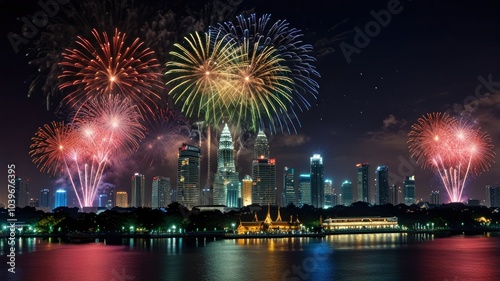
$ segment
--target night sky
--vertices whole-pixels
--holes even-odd
[[[318,99],[312,102],[312,108],[298,115],[302,127],[298,128],[296,134],[281,134],[269,135],[271,157],[276,158],[278,187],[281,188],[283,167],[287,166],[295,168],[297,174],[309,172],[309,157],[317,153],[323,155],[326,178],[332,179],[335,189],[346,179],[352,181],[355,189],[355,163],[370,162],[370,178],[374,179],[375,167],[388,164],[392,183],[400,184],[401,177],[416,174],[417,197],[428,201],[430,190],[439,190],[444,193],[439,180],[429,170],[423,170],[410,159],[406,142],[410,127],[422,115],[432,112],[448,112],[454,116],[462,115],[464,106],[471,101],[475,106],[467,117],[470,122],[475,122],[491,135],[496,153],[500,154],[500,51],[500,3],[496,1],[477,1],[464,4],[460,1],[400,1],[360,1],[262,1],[243,1],[242,8],[254,7],[257,14],[272,13],[272,20],[287,19],[291,26],[303,30],[305,42],[313,44],[317,70],[322,75],[317,80],[320,86]],[[9,1],[2,1],[1,81],[2,99],[0,104],[3,133],[1,157],[6,176],[8,163],[15,163],[18,176],[30,178],[30,191],[38,198],[40,188],[51,188],[55,190],[57,178],[39,172],[28,155],[31,138],[39,127],[57,118],[44,104],[43,94],[39,93],[28,99],[27,94],[30,79],[36,77],[36,69],[29,65],[25,55],[31,44],[21,45],[19,53],[15,53],[7,37],[8,32],[20,33],[22,23],[16,19],[40,10],[35,1]],[[159,174],[176,179],[175,158],[164,165],[145,166],[130,158],[105,181],[116,184],[117,190],[130,191],[130,176],[136,172],[145,173],[150,187],[152,176]],[[500,164],[498,160],[489,171],[478,177],[471,178],[464,196],[485,200],[485,185],[499,183]],[[375,14],[389,7],[394,12],[383,26],[373,24]],[[250,160],[248,150],[239,156],[240,178],[250,171]],[[360,42],[356,29],[364,30],[368,26],[380,26],[367,41]],[[6,202],[6,187],[0,190],[0,202]],[[344,55],[341,46],[352,51],[350,55]]]

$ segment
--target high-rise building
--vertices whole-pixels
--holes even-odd
[[[378,166],[375,173],[375,204],[379,205],[383,205],[391,203],[390,199],[390,195],[389,180],[388,167],[386,166]]]
[[[298,203],[299,207],[301,207],[306,204],[310,205],[312,204],[311,189],[311,174],[300,174],[299,177],[299,198]]]
[[[68,206],[67,201],[67,195],[66,190],[62,189],[57,189],[55,195],[55,201],[54,208],[61,207],[66,207]]]
[[[328,179],[325,179],[324,182],[324,207],[327,208],[337,205],[336,198],[336,194],[335,197],[335,202],[333,202],[334,198],[333,197],[334,193],[333,184],[332,180]]]
[[[50,193],[49,189],[42,189],[40,193],[40,197],[39,204],[40,207],[50,207]]]
[[[100,193],[102,194],[99,194],[98,199],[98,207],[101,208],[106,208],[106,207],[108,200],[108,194],[104,193]]]
[[[137,173],[136,172],[132,178],[132,199],[130,207],[146,207],[145,200],[145,176],[141,174]]]
[[[318,154],[314,154],[310,159],[310,163],[311,185],[311,203],[314,207],[319,208],[324,208],[324,195],[325,197],[324,188],[324,182],[323,169],[324,171],[323,162],[323,158]]]
[[[201,191],[200,186],[200,148],[186,144],[184,144],[179,148],[178,159],[178,166],[177,189],[177,202],[183,205],[189,209],[200,204],[200,195]]]
[[[242,181],[242,206],[247,206],[252,204],[252,183],[253,183],[252,179],[249,175],[245,175],[245,176]]]
[[[170,178],[161,176],[154,176],[152,184],[152,195],[151,208],[163,208],[168,206],[172,202],[170,201],[171,191],[170,193],[171,187]]]
[[[220,137],[217,157],[217,172],[215,176],[213,187],[213,205],[225,205],[229,207],[239,207],[239,204],[241,196],[238,173],[236,171],[234,157],[234,144],[227,124],[226,123]]]
[[[255,141],[254,148],[254,159],[268,159],[270,156],[269,147],[267,138],[265,134],[262,130],[259,130],[258,134]]]
[[[486,205],[489,207],[500,207],[500,185],[496,184],[497,185],[487,185],[486,188]]]
[[[28,187],[29,179],[23,179],[20,177],[16,177],[15,180],[15,193],[16,207],[20,207],[22,208],[29,205],[30,193],[29,195]]]
[[[128,206],[128,193],[123,191],[120,191],[116,192],[116,200],[115,200],[117,208],[118,207],[127,208]]]
[[[354,198],[353,193],[353,189],[352,182],[348,180],[346,180],[342,183],[341,190],[341,194],[342,204],[346,206],[350,206],[353,202]]]
[[[254,159],[252,162],[252,181],[253,179],[252,188],[252,203],[257,204],[263,205],[272,204],[276,204],[276,163],[275,159]]]
[[[371,203],[370,197],[369,176],[369,164],[367,163],[356,164],[357,174],[357,195],[358,201],[367,202],[367,203]]]
[[[404,181],[403,182],[403,196],[404,204],[409,205],[415,204],[416,202],[416,191],[415,182],[415,178],[412,174],[412,176],[406,176]]]
[[[39,204],[39,199],[37,198],[30,198],[29,206],[32,207],[40,207]]]
[[[390,186],[389,196],[389,200],[391,204],[392,204],[395,206],[401,203],[402,202],[401,197],[402,199],[402,194],[401,187],[396,185],[397,184],[394,184]]]
[[[283,190],[285,201],[285,205],[287,205],[291,203],[295,205],[297,205],[295,188],[294,175],[294,169],[292,168],[286,167],[284,168],[283,179]]]
[[[431,191],[430,198],[430,203],[433,204],[437,205],[440,204],[440,200],[439,191]]]
[[[100,190],[99,194],[99,198],[98,206],[102,208],[112,209],[115,205],[115,201],[114,203],[115,197],[115,189],[113,185],[106,185]]]

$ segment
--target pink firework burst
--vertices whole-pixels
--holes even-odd
[[[419,118],[417,123],[412,125],[412,129],[408,136],[409,149],[411,156],[417,160],[425,168],[431,168],[439,175],[442,181],[451,202],[460,202],[467,178],[471,174],[478,175],[489,169],[494,161],[495,156],[491,139],[488,134],[475,127],[465,120],[458,120],[445,113],[432,113]]]

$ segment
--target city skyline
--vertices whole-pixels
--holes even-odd
[[[277,186],[281,188],[283,178],[281,174],[285,166],[294,167],[296,176],[309,171],[309,155],[320,154],[325,160],[324,175],[333,180],[333,187],[339,189],[345,180],[351,181],[356,189],[356,173],[353,167],[358,163],[370,163],[370,179],[375,177],[375,167],[382,165],[389,167],[389,184],[401,184],[406,176],[414,175],[417,180],[416,197],[428,201],[431,191],[440,190],[441,202],[445,203],[444,192],[438,178],[430,171],[425,171],[409,157],[406,141],[410,126],[422,115],[431,112],[449,112],[455,115],[465,114],[491,135],[498,156],[500,145],[500,119],[495,111],[499,106],[500,73],[497,67],[500,57],[497,51],[500,43],[494,35],[499,33],[498,3],[486,1],[481,5],[467,6],[451,2],[431,3],[401,2],[397,13],[392,14],[386,25],[379,24],[380,30],[364,45],[356,45],[357,27],[361,30],[376,19],[373,15],[387,9],[387,1],[372,1],[357,5],[344,1],[333,4],[332,10],[322,11],[293,1],[285,5],[281,0],[269,5],[255,7],[258,14],[271,13],[273,19],[285,19],[305,33],[304,40],[314,45],[316,66],[321,75],[318,99],[311,109],[297,114],[302,126],[297,128],[297,134],[269,134],[269,148],[276,160]],[[2,44],[2,58],[9,67],[1,81],[6,93],[2,103],[3,129],[12,136],[3,140],[2,160],[4,164],[15,163],[18,176],[30,179],[29,192],[36,195],[46,187],[54,194],[59,178],[40,173],[28,155],[30,140],[37,128],[53,119],[53,112],[47,111],[40,94],[27,98],[28,88],[26,82],[32,79],[36,70],[29,66],[23,53],[28,49],[23,45],[17,55],[5,35]],[[106,182],[114,185],[117,191],[127,191],[131,194],[129,176],[138,172],[146,174],[146,187],[150,189],[152,176],[159,175],[176,178],[176,159],[172,157],[166,163],[152,166],[142,165],[135,157],[108,171]],[[470,179],[465,189],[465,196],[484,200],[486,196],[485,186],[498,184],[500,168],[498,159],[488,171],[477,177]],[[18,32],[22,24],[15,19],[40,10],[35,1],[30,6],[2,12],[6,23],[1,33]],[[241,178],[251,171],[251,152],[246,146],[239,150],[237,168]],[[347,57],[344,52],[350,45],[358,49]],[[215,148],[212,146],[212,171],[215,171]],[[174,143],[170,157],[176,155],[179,144]],[[4,189],[0,193],[0,202],[6,202],[6,193]],[[301,18],[302,13],[318,15],[314,17]],[[206,160],[202,154],[202,169],[206,169]],[[205,173],[201,172],[203,188]]]

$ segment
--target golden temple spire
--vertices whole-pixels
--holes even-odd
[[[276,221],[282,221],[280,213],[280,207],[278,204],[278,213]]]
[[[272,222],[272,220],[270,214],[270,205],[268,202],[268,212],[266,217],[264,221],[265,224],[271,224]]]

